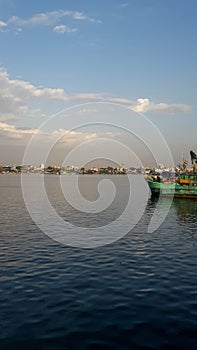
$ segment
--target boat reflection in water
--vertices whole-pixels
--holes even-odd
[[[189,221],[193,220],[194,223],[196,223],[197,207],[197,201],[193,199],[178,199],[174,198],[173,203],[173,207],[175,208],[180,220],[185,221]]]
[[[170,203],[171,199],[167,197],[161,197],[163,196],[157,197],[152,196],[149,200],[149,204],[152,208],[152,211],[154,211],[156,207],[156,205],[159,210],[159,211],[166,210],[170,205],[171,203],[171,207],[168,216],[173,217],[178,222],[184,224],[182,223],[192,224],[194,229],[197,231],[197,219],[196,221],[197,213],[197,203],[196,199],[190,198],[173,198],[172,202]]]

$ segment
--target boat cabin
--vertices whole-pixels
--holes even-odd
[[[193,184],[197,183],[197,174],[195,173],[182,173],[184,174],[180,174],[179,177],[179,183],[181,184],[190,185],[188,184]]]

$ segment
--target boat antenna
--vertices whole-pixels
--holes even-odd
[[[182,152],[182,162],[184,162],[184,152]]]

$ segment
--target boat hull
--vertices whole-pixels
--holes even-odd
[[[174,183],[160,183],[155,181],[151,179],[147,180],[147,181],[151,191],[152,196],[160,196],[180,198],[193,198],[197,199],[197,186],[196,184],[188,185],[182,185]]]

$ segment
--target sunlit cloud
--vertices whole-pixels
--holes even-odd
[[[69,94],[62,88],[38,87],[27,81],[21,79],[10,79],[8,72],[4,69],[0,69],[0,121],[12,120],[14,118],[18,118],[32,116],[30,105],[37,102],[44,104],[52,102],[55,103],[62,103],[62,108],[65,108],[65,104],[103,102],[107,102],[125,106],[130,109],[140,113],[153,112],[165,112],[166,114],[185,113],[191,111],[191,106],[185,104],[179,103],[170,104],[162,102],[156,103],[147,98],[139,98],[135,100],[122,97],[110,97],[104,93],[95,93],[91,92],[85,93]],[[82,113],[87,113],[89,108],[85,107],[81,109]],[[40,111],[42,116],[44,111]]]
[[[1,123],[0,121],[0,133],[1,137],[5,136],[9,138],[11,138],[22,139],[24,135],[25,136],[31,136],[37,133],[38,134],[40,134],[40,131],[36,129],[24,129],[16,128],[16,126],[5,123]]]
[[[145,113],[146,112],[157,111],[164,112],[172,114],[179,112],[184,113],[191,111],[191,106],[185,104],[181,104],[175,103],[177,104],[158,103],[151,102],[148,98],[139,98],[134,105],[130,107],[133,110],[137,112]]]
[[[63,129],[65,128],[56,129],[50,132],[42,131],[38,129],[28,128],[30,129],[17,128],[14,124],[2,123],[0,121],[0,129],[1,143],[10,140],[14,140],[22,145],[28,144],[27,143],[32,136],[36,137],[36,141],[44,143],[50,142],[54,142],[61,146],[69,146],[91,140],[101,137],[113,138],[116,134],[112,132],[81,132],[69,130]]]
[[[138,98],[137,100],[133,100],[124,98],[118,98],[120,97],[116,98],[110,98],[110,101],[116,103],[129,106],[128,107],[128,108],[134,111],[141,113],[151,112],[156,111],[165,112],[168,114],[174,114],[179,112],[184,113],[190,112],[192,110],[191,106],[190,106],[186,104],[176,103],[172,104],[164,103],[156,103],[152,101],[148,98]]]

